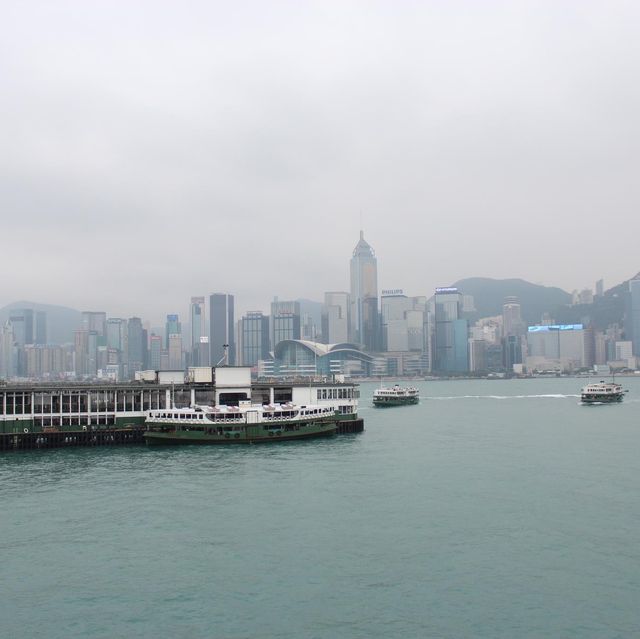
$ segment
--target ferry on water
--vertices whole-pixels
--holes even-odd
[[[291,403],[267,405],[253,405],[249,402],[241,402],[239,406],[197,406],[190,408],[149,411],[146,420],[147,429],[143,436],[148,444],[217,444],[240,443],[249,444],[310,438],[335,435],[338,419],[336,410],[331,407],[316,405],[297,406]]]
[[[419,390],[414,387],[401,387],[397,384],[392,387],[382,387],[375,390],[373,396],[373,404],[377,407],[387,407],[414,404],[418,403],[419,399]]]
[[[586,404],[603,403],[612,403],[621,402],[624,396],[628,391],[622,389],[621,385],[614,382],[605,382],[601,380],[599,383],[589,384],[581,389],[581,402]]]

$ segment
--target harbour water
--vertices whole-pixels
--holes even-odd
[[[363,384],[360,414],[365,418],[366,432],[318,441],[283,443],[279,445],[148,449],[143,446],[18,452],[0,455],[0,636],[13,638],[212,637],[220,638],[557,637],[640,637],[640,379],[620,378],[630,393],[620,406],[580,406],[579,389],[587,380],[564,378],[529,380],[420,382],[420,405],[377,410],[367,406],[375,384]]]

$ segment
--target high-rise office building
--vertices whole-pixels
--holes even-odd
[[[165,333],[165,348],[169,349],[169,339],[170,335],[182,334],[181,325],[179,320],[179,316],[176,314],[169,314],[166,316]]]
[[[208,347],[206,354],[202,346],[203,343],[207,343],[202,341],[202,338],[207,337],[207,331],[205,307],[205,297],[192,297],[190,307],[191,335],[191,343],[190,348],[192,365],[197,366],[209,366]]]
[[[171,370],[184,370],[183,353],[183,348],[182,335],[178,333],[174,334],[170,334],[168,344],[169,368]]]
[[[457,288],[446,287],[444,288],[437,288],[433,300],[434,307],[435,333],[434,337],[435,345],[435,356],[433,364],[434,370],[438,372],[468,372],[468,321],[462,317],[462,296]]]
[[[105,326],[106,334],[106,339],[108,348],[116,350],[120,352],[126,351],[127,323],[126,319],[116,318],[108,318]]]
[[[242,366],[256,366],[259,360],[263,360],[269,358],[269,317],[265,316],[260,312],[249,312],[241,318],[238,337],[239,339],[239,352]]]
[[[625,326],[627,339],[632,342],[633,351],[633,355],[640,356],[640,277],[637,277],[629,281],[629,288],[627,310],[627,316]]]
[[[518,298],[514,296],[509,296],[504,299],[503,308],[503,334],[505,337],[512,336],[520,336],[525,334],[526,328],[521,315],[521,307]]]
[[[355,248],[350,262],[351,302],[351,320],[352,334],[350,340],[363,344],[365,348],[370,351],[378,350],[379,344],[377,261],[373,249],[364,239],[363,231],[360,231],[360,238]]]
[[[214,366],[223,364],[226,357],[228,365],[235,365],[234,313],[234,296],[226,293],[214,293],[209,296],[209,315],[210,329],[209,334],[210,356],[210,364]]]
[[[163,339],[161,335],[152,334],[149,339],[149,366],[151,370],[157,371],[161,370],[162,361],[161,360],[163,348]]]
[[[146,358],[146,351],[145,332],[143,328],[141,319],[137,317],[131,317],[127,323],[127,329],[128,347],[127,354],[128,376],[132,379],[137,371],[143,370]]]
[[[95,332],[100,336],[104,336],[106,329],[106,312],[96,312],[86,311],[82,313],[82,329]]]
[[[35,344],[42,345],[47,344],[47,319],[46,312],[42,311],[37,311],[35,314],[35,332],[34,336],[35,340]]]
[[[271,329],[271,348],[274,350],[278,343],[285,340],[301,339],[301,322],[300,303],[297,301],[281,301],[275,298],[271,304],[271,315],[270,319]]]
[[[96,331],[83,328],[75,331],[74,335],[75,351],[75,372],[78,377],[85,376],[96,376],[98,368],[98,335]]]
[[[13,325],[9,319],[0,329],[0,377],[7,379],[16,376],[17,362],[17,356]]]
[[[350,322],[350,297],[348,292],[326,292],[324,296],[324,302],[322,320],[322,331],[323,341],[328,344],[332,344],[347,343],[349,340]]]

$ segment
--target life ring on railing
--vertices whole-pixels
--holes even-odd
[[[234,438],[238,439],[240,436],[239,432],[238,434],[237,432],[234,436]]]
[[[225,433],[225,438],[228,438],[226,439],[230,438],[230,434],[229,433]]]
[[[26,435],[27,434],[29,433],[29,429],[28,428],[24,428],[23,431]]]
[[[83,425],[82,429],[83,431],[87,431],[87,426],[85,425]]]

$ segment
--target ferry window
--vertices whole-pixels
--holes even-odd
[[[325,388],[326,389],[322,389],[322,399],[327,399],[327,389]]]
[[[318,400],[322,399],[322,394],[321,389],[318,389],[317,392],[317,398]]]

